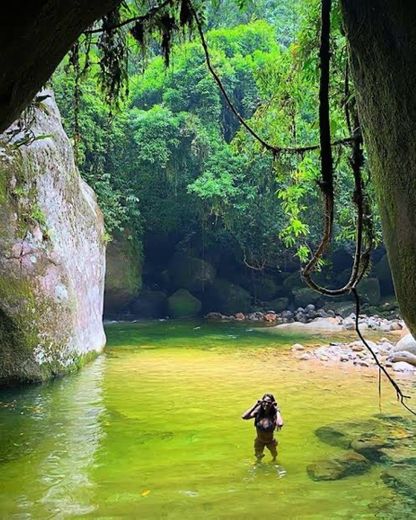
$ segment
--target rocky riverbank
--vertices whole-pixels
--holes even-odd
[[[313,360],[328,364],[340,363],[341,364],[368,368],[376,365],[374,357],[360,340],[349,342],[332,342],[327,345],[320,346],[316,348],[307,348],[299,343],[292,345],[291,349],[296,358],[301,361],[309,361]],[[410,334],[405,334],[397,343],[394,339],[382,337],[378,342],[366,340],[368,344],[381,363],[386,367],[391,369],[396,372],[416,373],[416,342]]]
[[[327,331],[340,330],[355,330],[355,314],[352,313],[344,317],[334,310],[321,308],[317,308],[312,303],[304,307],[299,307],[295,311],[285,310],[279,313],[272,310],[261,312],[244,313],[240,312],[230,315],[225,315],[218,312],[211,312],[205,315],[205,319],[217,321],[236,321],[261,322],[272,325],[279,326],[286,326],[290,325],[298,326],[309,325],[310,329],[329,330]],[[371,330],[385,332],[401,331],[404,326],[403,320],[396,318],[390,320],[377,315],[369,316],[362,314],[359,318],[360,329],[365,330]]]

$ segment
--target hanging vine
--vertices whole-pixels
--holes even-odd
[[[266,141],[245,121],[232,102],[220,78],[213,67],[201,23],[190,0],[184,0],[189,2],[191,11],[195,20],[205,55],[207,66],[231,110],[248,133],[275,157],[283,153],[303,154],[316,149],[320,149],[321,165],[321,178],[319,185],[324,201],[324,227],[321,241],[312,257],[302,271],[302,276],[308,286],[325,296],[340,296],[346,294],[353,294],[356,303],[355,324],[355,331],[372,356],[379,370],[379,374],[383,373],[393,387],[400,402],[411,414],[416,414],[405,402],[410,397],[403,393],[400,387],[380,362],[377,356],[363,336],[359,328],[360,300],[357,289],[357,285],[367,271],[374,239],[371,212],[364,189],[362,174],[364,162],[362,134],[357,110],[351,99],[349,88],[348,68],[345,79],[345,110],[347,127],[350,131],[350,138],[331,143],[329,96],[330,72],[330,37],[332,0],[321,0],[321,30],[319,55],[320,63],[319,113],[320,144],[293,148],[282,148],[272,145]],[[333,146],[350,145],[352,151],[350,161],[354,182],[353,202],[356,208],[356,231],[355,250],[351,272],[348,282],[343,287],[332,289],[321,286],[311,278],[332,242],[335,204],[334,195],[334,169],[332,153]],[[379,379],[379,398],[381,398],[381,379]]]
[[[167,0],[153,6],[144,14],[123,19],[121,13],[127,8],[124,3],[101,20],[99,27],[94,26],[85,32],[85,48],[90,49],[92,35],[100,34],[96,45],[100,55],[101,84],[107,100],[111,103],[120,96],[127,81],[127,32],[144,48],[155,35],[159,36],[160,47],[167,66],[170,62],[170,56],[174,34],[179,31],[191,33],[195,28],[200,38],[205,57],[206,65],[230,109],[245,130],[266,150],[276,158],[283,154],[296,154],[302,156],[311,151],[319,150],[321,167],[319,186],[323,198],[324,208],[322,237],[315,251],[301,273],[307,285],[322,295],[334,297],[352,293],[356,303],[356,332],[373,357],[380,371],[384,373],[395,390],[400,401],[410,412],[416,413],[405,404],[407,397],[388,373],[362,335],[359,328],[360,300],[356,287],[368,269],[373,242],[373,233],[371,213],[362,173],[364,163],[363,142],[357,109],[349,88],[349,78],[348,65],[345,73],[344,104],[346,124],[350,134],[347,138],[331,142],[329,94],[330,90],[331,34],[331,0],[321,0],[321,23],[319,56],[320,70],[319,101],[319,143],[296,147],[281,147],[267,141],[243,118],[233,103],[212,63],[203,28],[203,12],[200,1],[196,4],[190,0]],[[346,146],[351,148],[350,166],[354,179],[353,203],[356,209],[355,250],[349,281],[341,287],[334,289],[319,285],[313,278],[313,274],[317,269],[332,242],[335,209],[333,148]],[[80,82],[79,43],[74,45],[69,59],[75,71],[75,113],[79,110]],[[79,125],[75,115],[74,134],[79,137]],[[88,68],[90,62],[87,56],[83,71]]]

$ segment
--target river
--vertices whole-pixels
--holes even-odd
[[[392,505],[407,518],[409,504],[381,481],[379,465],[373,465],[370,472],[336,481],[315,482],[307,476],[306,467],[314,461],[341,453],[342,449],[322,443],[313,432],[319,427],[333,422],[366,419],[379,412],[376,370],[327,366],[295,360],[289,348],[294,342],[317,343],[319,338],[307,338],[282,332],[273,334],[246,324],[166,321],[130,324],[122,323],[107,326],[108,346],[105,353],[78,373],[41,386],[2,390],[0,394],[0,517],[5,519],[90,518],[108,519],[129,518],[156,519],[251,519],[255,518],[310,519],[357,519],[390,518],[386,513]],[[272,464],[268,452],[262,464],[254,465],[252,449],[254,430],[252,422],[241,420],[240,415],[265,392],[274,392],[280,404],[285,425],[279,435],[279,464]],[[404,414],[385,383],[382,402],[383,411],[390,414]]]

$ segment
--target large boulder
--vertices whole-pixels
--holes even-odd
[[[379,305],[381,298],[380,284],[377,278],[365,278],[359,283],[357,287],[358,289],[358,293],[363,300],[371,305]]]
[[[377,263],[374,267],[373,271],[375,275],[379,281],[382,294],[385,295],[390,295],[394,294],[394,287],[390,268],[387,255],[386,253]]]
[[[29,131],[20,130],[16,124],[0,136],[0,384],[41,381],[55,375],[65,373],[78,366],[86,359],[101,351],[105,343],[102,321],[105,257],[103,217],[97,205],[94,193],[80,177],[75,165],[71,145],[62,127],[60,115],[51,92],[46,92],[47,98],[33,110],[34,121]]]
[[[305,307],[309,304],[317,304],[321,297],[321,294],[314,290],[308,287],[293,289],[293,293],[295,306],[300,307]]]
[[[234,314],[238,312],[249,312],[251,305],[251,296],[248,291],[237,285],[222,279],[216,279],[212,286],[209,289],[206,294],[207,310],[214,310],[226,314]]]
[[[260,273],[253,272],[240,277],[240,281],[233,279],[232,281],[236,283],[251,293],[257,300],[264,301],[272,300],[279,295],[284,293],[284,288],[278,285],[276,277]]]
[[[289,299],[286,297],[280,297],[265,303],[267,310],[271,310],[277,313],[279,313],[283,311],[288,309],[289,303]]]
[[[329,298],[327,302],[324,307],[328,310],[332,310],[338,315],[344,318],[348,317],[351,313],[355,313],[356,309],[356,305],[354,302],[338,301],[332,297],[330,300]]]
[[[170,316],[174,318],[195,317],[200,313],[202,306],[201,302],[195,297],[186,289],[179,289],[173,294],[168,298],[168,312]]]
[[[165,293],[161,291],[143,290],[135,300],[130,304],[130,311],[136,318],[160,318],[165,316],[167,311],[167,297]]]
[[[106,263],[105,289],[104,302],[104,311],[105,315],[116,315],[126,310],[127,306],[137,297],[142,285],[142,256],[141,245],[136,237],[127,231],[116,234],[107,246]]]
[[[289,273],[291,274],[282,273],[282,277],[284,278],[283,282],[283,286],[286,291],[289,292],[297,288],[305,288],[305,284],[302,279],[299,271],[295,271],[297,272]]]
[[[204,260],[186,255],[182,253],[176,253],[171,260],[168,271],[169,271],[170,279],[173,289],[184,288],[194,292],[202,292],[213,283],[216,275],[215,268],[208,262]]]
[[[411,334],[407,334],[399,340],[395,346],[393,348],[393,352],[400,352],[404,351],[416,355],[416,342],[412,335]]]

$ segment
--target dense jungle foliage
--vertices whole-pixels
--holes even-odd
[[[284,155],[274,158],[241,129],[208,71],[199,39],[195,36],[192,40],[174,44],[168,68],[156,44],[150,47],[145,58],[131,37],[128,41],[130,53],[128,91],[118,110],[110,109],[103,96],[98,95],[99,78],[93,67],[81,83],[78,120],[80,140],[76,139],[80,172],[95,190],[104,213],[108,238],[124,230],[144,243],[150,256],[157,242],[158,255],[162,250],[185,249],[202,258],[216,251],[255,268],[276,267],[308,258],[310,247],[318,242],[322,228],[321,197],[317,188],[319,173],[319,155],[317,151],[300,156]],[[319,2],[300,0],[296,2],[250,2],[239,12],[233,2],[222,2],[219,10],[210,7],[206,16],[206,36],[213,63],[238,112],[267,140],[277,146],[299,146],[319,143],[319,127],[317,118]],[[338,147],[336,151],[338,245],[350,246],[354,234],[353,209],[351,198],[353,181],[349,169],[349,149]],[[339,29],[333,39],[333,83],[331,89],[331,120],[333,141],[349,136],[344,113],[346,95],[344,74],[346,63],[345,41]],[[54,75],[53,85],[68,133],[74,135],[74,101],[75,75],[66,61]],[[335,12],[333,24],[338,27],[341,21]]]

